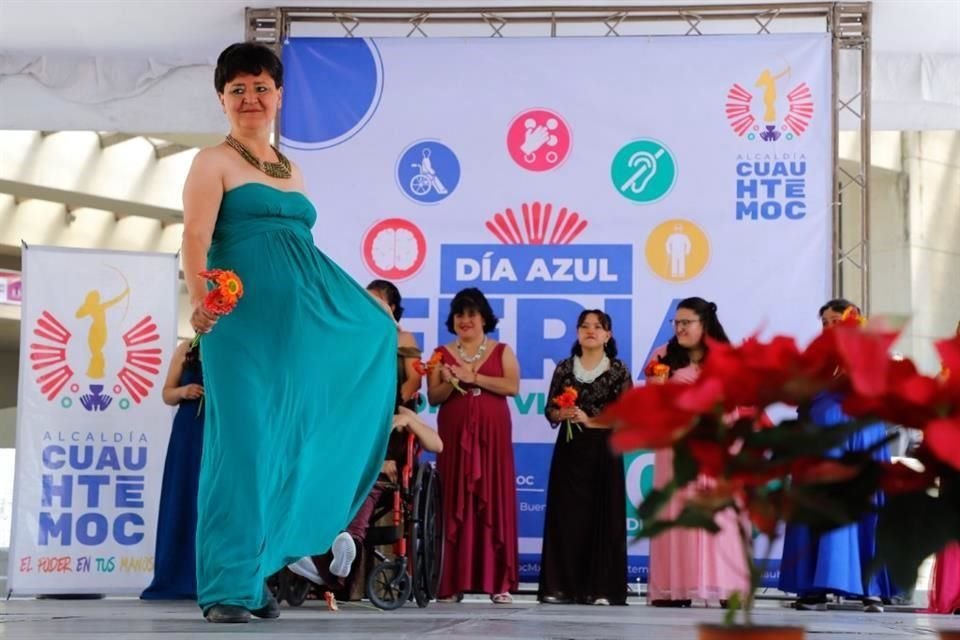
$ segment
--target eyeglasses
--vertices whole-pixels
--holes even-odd
[[[675,328],[680,328],[685,329],[694,324],[701,321],[697,319],[675,319],[671,321]]]

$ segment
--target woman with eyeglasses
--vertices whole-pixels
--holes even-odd
[[[749,587],[748,571],[741,550],[735,514],[730,510],[717,515],[718,533],[710,534],[700,529],[674,528],[650,540],[648,603],[660,607],[689,607],[693,600],[718,601],[723,605],[734,592],[745,592]],[[683,299],[679,304],[673,322],[675,334],[668,343],[655,351],[653,361],[669,366],[669,373],[661,377],[647,377],[647,384],[662,384],[669,380],[674,383],[692,383],[699,377],[701,368],[710,353],[705,337],[724,343],[730,342],[717,315],[717,305],[698,297]],[[661,519],[676,519],[682,510],[684,502],[699,489],[708,486],[708,479],[702,478],[676,493],[661,513]],[[655,451],[654,468],[654,485],[662,488],[673,479],[673,449]]]
[[[600,310],[583,310],[578,319],[577,339],[571,350],[571,357],[558,363],[551,381],[549,398],[557,398],[569,387],[577,391],[576,405],[569,407],[550,406],[545,413],[552,428],[560,427],[551,462],[547,494],[538,601],[548,604],[626,605],[627,560],[625,511],[626,495],[622,456],[613,453],[609,447],[610,429],[595,423],[594,419],[632,385],[630,370],[617,356],[610,315]]]

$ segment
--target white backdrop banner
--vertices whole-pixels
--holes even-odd
[[[818,330],[816,312],[829,293],[831,170],[830,40],[827,34],[709,37],[505,39],[291,39],[285,47],[286,83],[281,127],[283,148],[301,165],[318,212],[316,243],[362,282],[383,277],[399,284],[408,310],[402,322],[429,350],[451,338],[443,326],[451,297],[464,287],[480,287],[488,296],[501,320],[496,337],[514,346],[521,365],[521,392],[513,403],[523,579],[537,577],[549,463],[556,434],[543,418],[554,363],[570,354],[578,312],[596,306],[610,312],[621,355],[638,377],[652,350],[670,337],[672,312],[678,300],[695,294],[717,302],[721,319],[734,340],[761,330],[808,338]],[[627,455],[628,531],[638,531],[634,509],[652,481],[652,453]],[[630,579],[644,579],[647,545],[631,545]]]
[[[31,246],[23,252],[24,295],[22,309],[13,530],[8,572],[10,589],[17,594],[93,593],[138,594],[153,577],[156,520],[166,448],[172,421],[171,409],[162,402],[161,391],[176,338],[177,256]]]

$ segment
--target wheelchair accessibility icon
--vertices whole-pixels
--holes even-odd
[[[458,159],[450,148],[437,141],[428,140],[415,143],[404,151],[398,163],[397,174],[398,184],[407,196],[420,204],[433,204],[439,202],[449,196],[456,188],[460,179],[460,167]]]

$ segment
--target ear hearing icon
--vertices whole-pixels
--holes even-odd
[[[629,191],[635,194],[642,193],[655,175],[657,171],[657,160],[665,153],[662,147],[654,154],[644,151],[640,151],[632,154],[628,162],[628,166],[636,169],[629,179],[620,186],[620,190],[623,192]]]

